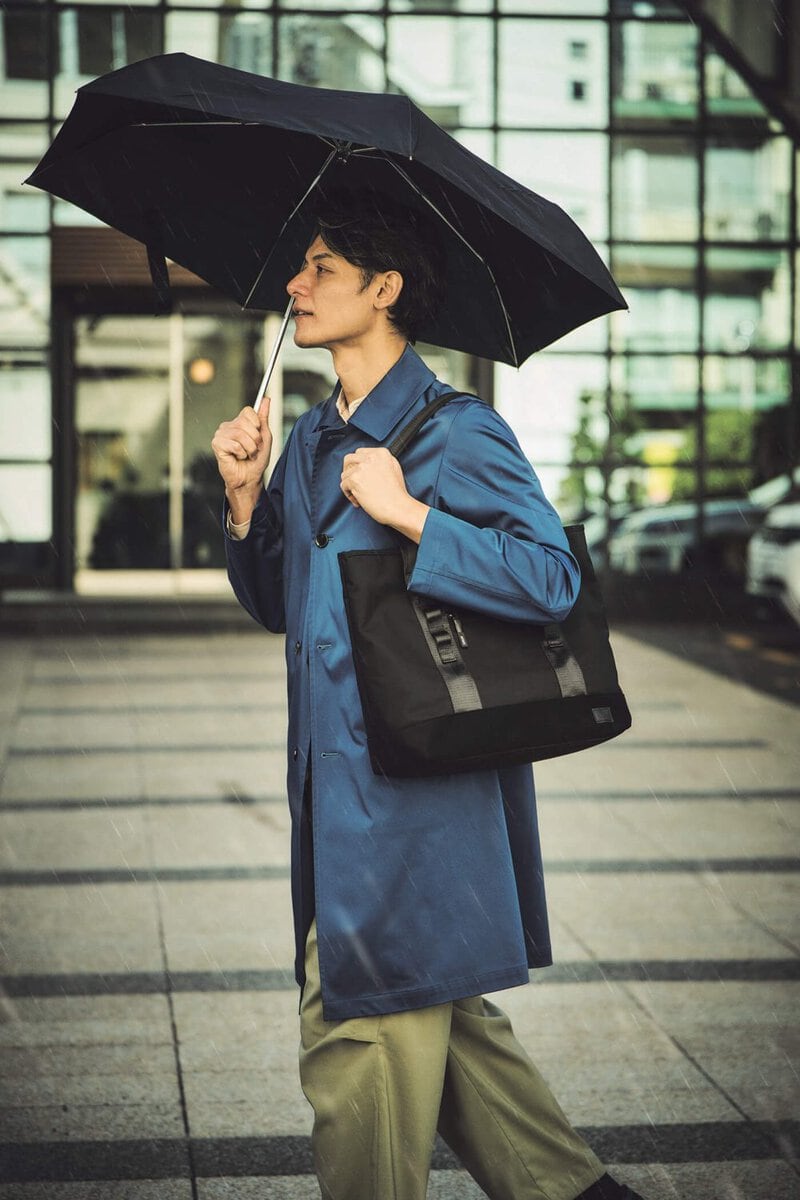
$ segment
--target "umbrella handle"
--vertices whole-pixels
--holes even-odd
[[[289,322],[294,304],[294,297],[289,300],[282,323],[269,357],[264,374],[261,381],[253,407],[256,413],[259,411],[264,396],[274,369]]]

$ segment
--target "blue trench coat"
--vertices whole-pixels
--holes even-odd
[[[226,538],[230,581],[243,607],[271,632],[286,632],[289,708],[288,795],[292,819],[292,880],[298,983],[303,984],[303,946],[311,918],[316,912],[324,1015],[329,1021],[409,1009],[526,983],[529,967],[546,966],[551,960],[532,771],[526,766],[424,779],[386,779],[372,773],[350,647],[337,556],[341,550],[391,546],[397,535],[348,503],[339,486],[343,456],[359,447],[380,445],[421,407],[448,389],[409,346],[345,424],[336,411],[335,394],[299,418],[242,542]],[[577,594],[580,570],[568,550],[563,528],[506,422],[484,402],[472,397],[453,400],[428,422],[402,458],[408,492],[430,506],[409,587],[415,593],[513,620],[550,621],[565,617]],[[303,800],[309,767],[313,866]]]

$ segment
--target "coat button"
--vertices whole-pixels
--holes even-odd
[[[302,648],[302,644],[299,640],[295,642],[294,647],[295,654],[299,654]]]
[[[292,752],[292,757],[295,762],[298,758],[298,754],[299,752],[297,747],[295,747]]]
[[[315,536],[314,540],[315,544],[318,548],[325,548],[330,540],[327,534],[323,533],[320,533]]]

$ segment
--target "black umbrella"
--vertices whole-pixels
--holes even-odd
[[[366,187],[438,213],[447,265],[446,295],[434,318],[419,332],[422,340],[518,366],[532,353],[595,317],[627,306],[608,270],[586,237],[561,208],[518,184],[456,142],[404,96],[341,91],[294,85],[178,53],[153,57],[109,73],[78,89],[74,108],[28,182],[69,201],[146,245],[154,281],[163,300],[168,285],[164,255],[192,271],[246,308],[281,311],[286,307],[285,283],[296,272],[312,234],[310,211],[314,190],[330,186]]]

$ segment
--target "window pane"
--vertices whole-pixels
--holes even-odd
[[[710,140],[706,152],[706,191],[705,234],[708,239],[735,240],[763,240],[784,239],[789,236],[789,199],[791,184],[791,143],[788,138],[769,138],[757,144],[745,144],[717,137]]]
[[[612,254],[612,273],[630,307],[630,312],[613,312],[610,318],[612,345],[615,349],[690,351],[697,349],[699,334],[699,306],[696,290],[697,255],[694,248],[679,246],[616,246]]]
[[[538,14],[547,14],[571,16],[582,16],[605,15],[608,9],[608,0],[500,0],[500,12],[512,12]]]
[[[789,278],[789,255],[777,250],[716,249],[707,250],[707,296],[705,304],[705,343],[707,349],[742,353],[754,348],[784,347],[788,345],[790,333]]]
[[[699,173],[695,144],[687,139],[668,137],[613,137],[613,188],[614,236],[626,239],[659,240],[690,240],[698,237],[698,189]]]
[[[30,8],[1,11],[2,29],[0,71],[0,113],[7,118],[16,116],[33,117],[47,116],[48,107],[48,69],[47,56],[48,34],[48,15],[44,8]]]
[[[50,384],[49,372],[45,368],[5,366],[0,362],[0,458],[5,459],[48,461],[51,455]]]
[[[167,13],[165,30],[165,48],[167,52],[183,51],[199,57],[259,74],[272,76],[273,21],[269,13],[226,11],[218,13]]]
[[[450,0],[445,4],[429,0],[389,0],[389,7],[391,11],[403,12],[424,11],[433,8],[446,8],[462,12],[491,12],[493,5],[493,0]],[[291,0],[292,3],[307,7],[306,0]],[[350,7],[343,1],[339,7]],[[285,5],[288,0],[282,0]],[[381,3],[374,6],[381,7]]]
[[[49,226],[49,199],[44,192],[23,183],[45,151],[48,139],[45,124],[0,124],[0,232],[45,232]]]
[[[508,19],[500,23],[500,124],[551,127],[605,127],[607,123],[607,73],[606,28],[601,21],[523,21]],[[575,58],[575,44],[586,46]]]
[[[697,419],[698,366],[695,358],[688,356],[651,357],[638,355],[615,359],[612,364],[612,424],[609,441],[610,453],[613,461],[637,459],[648,466],[662,473],[672,469],[683,458],[688,439],[692,439]]]
[[[697,495],[697,476],[694,470],[659,464],[653,465],[642,464],[618,468],[611,474],[609,482],[609,498],[614,506],[627,505],[630,510],[646,510],[648,516],[637,519],[633,527],[634,537],[626,536],[627,546],[618,545],[613,556],[617,561],[611,563],[618,569],[624,569],[626,559],[634,571],[642,568],[642,564],[635,565],[643,551],[646,559],[648,549],[653,548],[651,534],[674,533],[678,514],[662,512],[661,506],[676,503],[692,505],[680,515],[684,522],[696,511],[693,504]],[[618,525],[615,537],[629,534],[623,525]],[[656,547],[662,539],[656,538]]]
[[[608,141],[604,135],[588,133],[536,133],[508,132],[500,135],[500,169],[533,191],[560,206],[573,218],[590,240],[607,238],[607,165]]]
[[[344,0],[316,0],[312,7],[307,0],[280,0],[280,7],[285,9],[314,7],[318,9],[379,9],[383,7],[382,0]]]
[[[706,457],[709,462],[740,461],[748,464],[751,472],[745,477],[748,488],[779,475],[785,467],[791,385],[788,361],[776,358],[758,359],[740,356],[734,358],[709,356],[704,363],[704,380],[706,411]]]
[[[613,100],[614,117],[624,121],[692,120],[696,117],[698,104],[697,31],[691,23],[658,24],[633,21],[613,26],[612,39],[615,82]]]
[[[51,492],[51,469],[49,465],[0,465],[0,541],[41,542],[49,540],[52,535]]]
[[[754,96],[741,76],[735,71],[720,57],[707,50],[705,64],[706,105],[709,114],[726,118],[767,118],[767,112],[759,100]]]
[[[54,83],[55,113],[63,117],[73,105],[75,89],[99,75],[163,52],[161,16],[158,12],[143,7],[138,9],[122,9],[64,8],[57,12],[57,71]]]
[[[384,72],[383,59],[384,27],[381,19],[362,14],[352,14],[341,18],[327,17],[288,16],[280,22],[279,73],[281,79],[301,84],[348,90],[384,91]]]
[[[0,346],[41,346],[49,342],[49,304],[50,296],[49,265],[50,245],[47,237],[21,237],[5,236],[0,241]]]
[[[611,11],[613,15],[625,17],[632,16],[640,19],[669,17],[673,16],[681,17],[685,20],[686,15],[680,4],[676,3],[672,0],[611,0]]]
[[[418,17],[391,17],[388,24],[388,68],[389,88],[406,94],[434,120],[448,129],[463,124],[488,124],[492,123],[493,59],[491,48],[491,22],[480,18]]]
[[[499,363],[495,369],[495,403],[498,410],[515,430],[523,450],[537,471],[542,466],[572,462],[593,463],[602,458],[608,431],[606,412],[606,361],[602,356],[557,354],[542,352],[531,358],[517,370]]]

